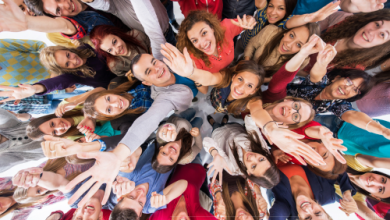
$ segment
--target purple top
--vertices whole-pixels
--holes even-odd
[[[117,76],[111,72],[107,66],[106,62],[104,58],[96,54],[96,56],[88,58],[86,62],[86,65],[92,68],[96,73],[93,78],[89,77],[82,78],[82,72],[78,72],[79,76],[73,74],[65,73],[61,75],[56,77],[43,80],[36,83],[36,84],[40,84],[46,87],[46,91],[42,93],[38,93],[35,95],[44,95],[53,91],[65,89],[75,84],[80,84],[95,87],[93,88],[100,87],[107,88],[111,80]],[[87,48],[93,50],[92,46],[84,45],[78,48]]]
[[[374,87],[361,99],[356,101],[356,103],[360,111],[365,113],[371,117],[376,117],[388,114],[390,113],[390,82],[384,82],[379,84]]]

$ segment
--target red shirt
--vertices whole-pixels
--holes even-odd
[[[191,220],[201,219],[214,220],[216,219],[211,213],[201,207],[199,200],[199,192],[202,185],[206,177],[206,172],[204,168],[199,164],[191,164],[184,165],[178,165],[168,185],[173,183],[179,180],[187,180],[188,184],[187,188],[183,194],[186,204],[186,208],[189,216]],[[168,204],[166,209],[159,210],[152,214],[149,219],[152,220],[171,220],[173,212],[181,196],[173,200]]]
[[[225,29],[225,34],[224,41],[223,45],[217,45],[218,57],[216,57],[213,55],[209,55],[208,58],[210,60],[210,64],[211,65],[207,66],[202,59],[198,59],[191,54],[190,55],[196,66],[199,69],[205,70],[214,73],[218,72],[222,69],[226,67],[233,61],[234,57],[234,44],[233,40],[235,36],[236,36],[242,32],[243,28],[235,25],[230,21],[233,19],[225,19],[221,22],[221,26]]]
[[[390,219],[390,204],[389,204],[375,200],[371,198],[367,197],[366,202],[367,202],[367,206],[372,210],[380,217],[386,219]],[[357,214],[355,213],[358,218],[362,220],[365,220]]]
[[[219,20],[223,19],[222,18],[223,1],[221,0],[173,0],[171,1],[176,1],[179,3],[181,11],[185,18],[189,13],[190,11],[199,10],[206,10],[206,11],[211,13],[217,15]]]

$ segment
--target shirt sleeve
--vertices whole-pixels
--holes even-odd
[[[66,17],[61,17],[71,22],[74,26],[76,30],[76,33],[72,35],[68,35],[61,33],[62,36],[69,39],[74,40],[81,39],[86,36],[87,33],[86,32],[84,28],[78,22],[73,19]]]
[[[159,123],[167,116],[170,111],[175,110],[182,111],[186,109],[190,106],[193,95],[191,90],[185,85],[185,89],[173,88],[174,85],[169,87],[170,91],[165,93],[163,92],[158,95],[157,96],[148,111],[138,118],[134,122],[120,143],[125,145],[129,148],[132,153],[141,145],[158,126]]]
[[[343,193],[348,190],[351,190],[351,194],[353,197],[356,193],[356,190],[352,184],[346,172],[345,171],[342,175],[341,173],[337,179],[337,181],[339,185],[342,192]]]
[[[284,29],[288,29],[286,26],[287,21],[293,17],[293,15],[288,16],[285,20],[284,20],[278,24],[278,27],[280,27]]]
[[[164,34],[164,30],[162,30],[159,24],[158,18],[153,6],[150,0],[130,0],[137,17],[144,29],[146,35],[150,37],[151,45],[152,49],[152,53],[155,58],[159,60],[163,60],[164,56],[160,53],[161,48],[160,44],[165,44],[166,42]]]
[[[44,86],[46,89],[46,91],[42,93],[38,93],[35,95],[44,95],[53,91],[58,90],[66,89],[66,88],[70,87],[79,82],[80,77],[76,76],[72,74],[63,74],[53,78],[49,78],[41,81],[35,84],[40,84]]]
[[[274,75],[271,80],[269,84],[268,90],[266,90],[263,94],[264,99],[267,100],[267,104],[272,102],[283,98],[286,97],[287,93],[287,89],[286,88],[288,83],[289,83],[293,80],[297,73],[298,73],[299,69],[293,72],[291,72],[287,71],[285,67],[286,65],[285,63]]]
[[[331,110],[335,116],[339,117],[341,120],[342,115],[346,112],[351,110],[356,111],[353,107],[352,109],[352,105],[351,103],[344,100],[341,100],[340,102],[333,105],[331,109]]]
[[[13,215],[11,219],[12,220],[24,220],[28,219],[28,217],[34,210],[34,208],[24,208],[20,210],[15,210],[13,211]]]
[[[246,47],[250,39],[259,33],[264,26],[268,19],[266,14],[267,4],[265,7],[256,11],[254,17],[256,21],[256,24],[252,30],[246,30],[241,34],[242,42],[244,49]]]
[[[224,19],[221,23],[222,26],[226,28],[226,30],[225,30],[229,35],[232,39],[233,38],[238,35],[243,31],[243,28],[236,25],[232,23],[233,20],[236,21],[238,20],[236,19]]]

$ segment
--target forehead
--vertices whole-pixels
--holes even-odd
[[[201,34],[200,31],[203,30],[207,29],[211,29],[211,28],[206,22],[202,21],[195,23],[192,27],[187,33],[188,37],[190,38],[194,36],[200,35]]]
[[[285,0],[273,0],[269,1],[270,4],[277,5],[285,5]]]
[[[46,13],[54,15],[57,13],[55,13],[58,6],[57,7],[57,2],[54,0],[42,0],[43,5],[43,9]]]
[[[309,35],[310,34],[308,28],[304,26],[299,26],[301,27],[294,28],[287,33],[294,33],[296,36],[297,40],[301,41],[302,43],[306,43],[308,41]]]
[[[245,79],[246,82],[247,80],[249,84],[250,83],[257,85],[259,83],[259,79],[260,77],[253,73],[252,72],[244,71],[245,72],[241,72],[237,74],[237,77],[241,77]]]
[[[112,45],[112,41],[114,37],[116,37],[115,35],[109,34],[107,35],[102,39],[101,44],[101,48],[106,47],[110,47]]]

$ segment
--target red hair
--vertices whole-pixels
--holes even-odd
[[[142,45],[135,37],[134,34],[129,34],[125,32],[124,32],[119,28],[114,26],[108,25],[97,25],[90,33],[90,38],[96,49],[95,50],[98,54],[106,58],[108,64],[115,61],[117,57],[110,54],[100,48],[101,43],[103,39],[107,36],[111,34],[116,36],[123,40],[126,44],[128,48],[129,49],[136,50],[139,54],[140,52],[141,54],[140,49],[144,49],[142,50],[147,51],[149,50],[143,46]]]

